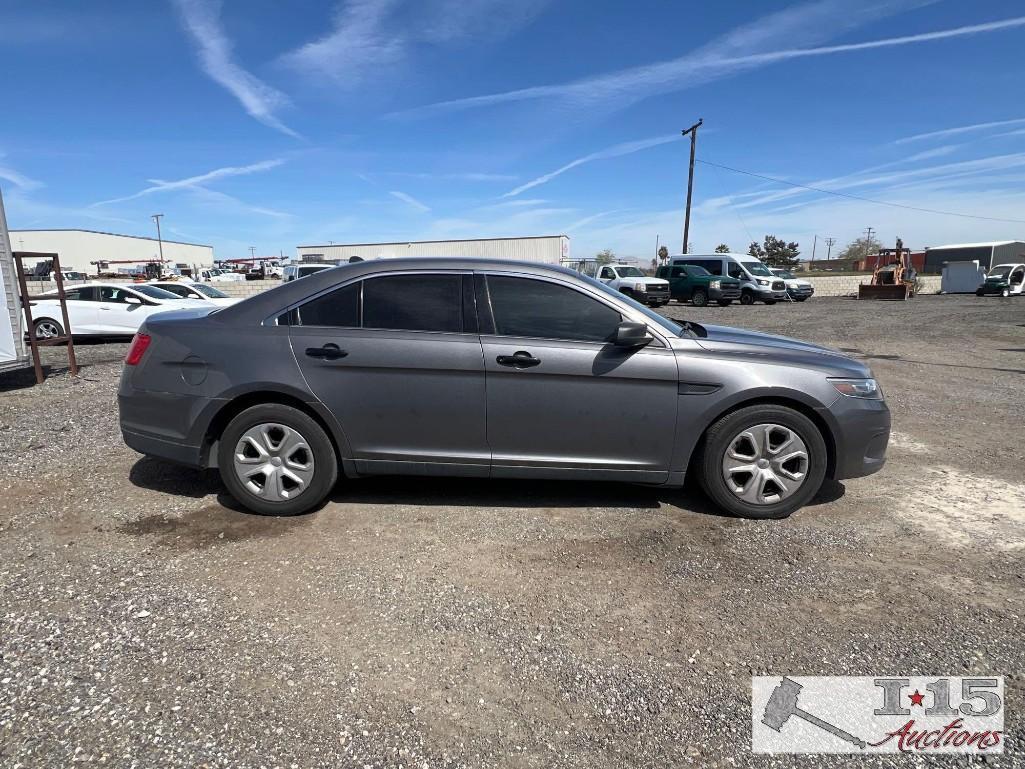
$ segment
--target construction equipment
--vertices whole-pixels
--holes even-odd
[[[859,285],[858,299],[889,300],[906,300],[914,296],[914,286],[917,275],[911,261],[911,250],[903,247],[903,240],[898,237],[895,249],[880,249],[880,257],[889,257],[881,260],[880,266],[875,269],[870,283]]]

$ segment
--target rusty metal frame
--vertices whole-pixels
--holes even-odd
[[[32,355],[37,384],[42,384],[45,379],[39,353],[39,346],[49,346],[66,343],[69,363],[69,371],[72,376],[77,376],[78,368],[67,307],[62,273],[58,253],[13,252],[12,256],[15,263],[23,311],[26,322],[26,332]],[[23,262],[25,258],[32,259],[48,259],[52,261],[63,321],[64,335],[42,340],[36,338],[30,303],[30,298]]]

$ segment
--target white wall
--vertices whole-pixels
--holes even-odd
[[[538,237],[466,240],[458,241],[420,241],[396,243],[362,244],[340,244],[297,247],[299,258],[311,254],[321,254],[326,261],[346,260],[353,255],[366,259],[408,257],[438,257],[507,259],[554,264],[559,264],[561,259],[569,256],[569,237],[564,235]]]
[[[90,263],[101,260],[117,261],[130,260],[142,263],[159,258],[159,245],[157,239],[93,232],[82,230],[10,230],[11,247],[16,251],[55,253],[59,255],[62,269],[96,274],[96,266]],[[178,243],[171,241],[163,241],[164,259],[194,265],[211,265],[213,261],[213,250],[211,246]],[[109,270],[114,272],[120,267],[131,267],[131,265],[110,265]],[[27,262],[25,267],[30,268],[32,262]]]

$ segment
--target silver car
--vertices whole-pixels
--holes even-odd
[[[322,504],[338,481],[383,474],[618,481],[678,488],[692,472],[717,506],[738,516],[783,518],[812,499],[825,479],[865,476],[883,467],[890,429],[890,414],[869,368],[834,350],[781,337],[667,319],[593,279],[559,267],[506,261],[455,258],[380,260],[344,265],[281,286],[216,312],[200,309],[164,313],[147,320],[128,351],[118,394],[124,441],[138,452],[201,468],[218,468],[228,490],[244,506],[257,513],[284,515],[306,512]]]

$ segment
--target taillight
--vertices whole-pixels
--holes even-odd
[[[134,366],[140,362],[151,342],[151,337],[147,334],[136,333],[133,338],[124,361],[126,365]]]

